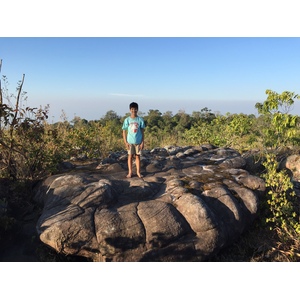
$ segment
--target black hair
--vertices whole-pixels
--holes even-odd
[[[131,109],[132,108],[136,108],[138,111],[138,104],[134,102],[132,102],[131,104],[130,102],[129,108]]]

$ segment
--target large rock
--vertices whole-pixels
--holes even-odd
[[[52,176],[43,181],[36,190],[35,198],[44,208],[37,225],[37,230],[41,240],[58,252],[68,255],[79,255],[95,261],[204,261],[239,238],[256,217],[260,198],[265,192],[264,180],[252,175],[245,169],[246,161],[236,150],[227,148],[216,148],[211,145],[203,145],[198,147],[175,147],[171,146],[145,151],[141,160],[144,177],[126,178],[127,170],[127,152],[114,153],[99,165],[91,169],[69,168],[67,173]]]
[[[279,168],[281,169],[285,169],[289,170],[292,176],[292,180],[299,181],[300,181],[300,155],[296,154],[293,154],[288,156],[280,163]]]

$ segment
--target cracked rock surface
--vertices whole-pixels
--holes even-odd
[[[38,186],[35,193],[35,200],[44,207],[36,227],[41,241],[63,254],[82,256],[97,261],[204,261],[239,238],[254,220],[258,211],[259,202],[265,191],[265,185],[262,179],[249,173],[245,159],[236,151],[230,148],[216,148],[210,144],[196,147],[175,147],[171,146],[144,151],[141,160],[143,178],[136,177],[126,178],[127,170],[127,152],[113,153],[94,168],[73,168],[67,172],[49,177]]]

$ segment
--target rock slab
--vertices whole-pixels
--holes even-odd
[[[195,147],[180,147],[170,146],[144,151],[141,161],[144,177],[126,178],[127,170],[127,152],[113,153],[94,168],[84,169],[74,168],[65,173],[54,175],[41,182],[35,192],[35,200],[42,205],[43,210],[36,227],[41,241],[60,253],[85,257],[94,261],[111,261],[116,262],[133,261],[205,261],[238,239],[254,220],[258,212],[259,202],[265,191],[264,180],[248,173],[246,161],[238,152],[230,148],[217,148],[211,145],[203,145]]]

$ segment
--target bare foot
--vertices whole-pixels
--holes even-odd
[[[129,178],[133,177],[131,176],[133,175],[129,173],[126,177]]]
[[[142,177],[144,176],[139,173],[137,173],[137,176],[140,178],[144,178]]]

